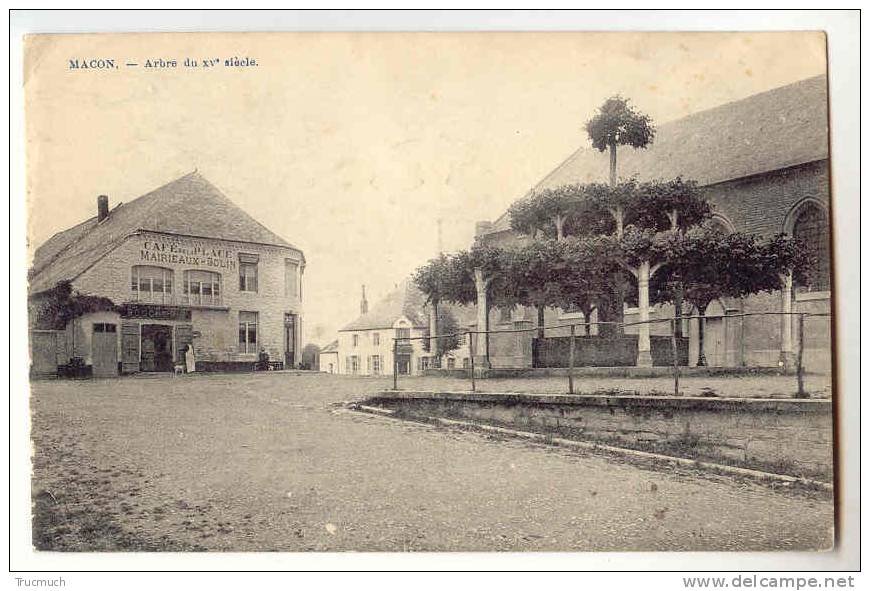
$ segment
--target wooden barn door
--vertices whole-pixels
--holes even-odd
[[[122,323],[121,328],[121,345],[122,349],[121,353],[122,369],[122,373],[134,373],[140,371],[140,335],[138,323]]]
[[[92,342],[92,367],[94,377],[113,377],[118,375],[118,354],[116,324],[111,323],[96,323],[93,325]]]

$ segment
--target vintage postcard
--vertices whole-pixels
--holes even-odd
[[[830,551],[835,544],[834,309],[829,79],[825,32],[158,33],[30,35],[24,41],[29,363],[32,458],[32,545],[36,552],[413,552]]]

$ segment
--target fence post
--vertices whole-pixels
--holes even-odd
[[[471,389],[473,393],[476,389],[475,379],[474,352],[475,350],[473,340],[474,333],[470,331],[468,332],[469,342],[469,357],[470,363],[471,385]]]
[[[800,314],[798,320],[798,340],[799,338],[796,363],[798,387],[796,398],[808,398],[808,395],[805,390],[804,379],[803,354],[804,350],[804,334],[805,314]]]
[[[569,360],[568,377],[569,395],[574,393],[573,375],[575,352],[575,325],[571,323],[570,328]]]
[[[397,384],[398,376],[398,358],[397,354],[398,352],[398,338],[394,337],[393,354],[393,390],[398,390]]]
[[[671,334],[672,356],[673,366],[674,388],[674,396],[680,396],[679,383],[679,368],[678,349],[676,335],[676,327],[677,317],[671,320]]]

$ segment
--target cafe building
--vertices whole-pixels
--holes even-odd
[[[72,363],[97,377],[142,372],[169,372],[184,365],[187,348],[193,346],[196,371],[243,371],[252,369],[264,352],[274,365],[293,366],[299,363],[304,253],[253,219],[200,174],[195,171],[131,201],[110,208],[108,196],[97,197],[97,216],[55,235],[36,250],[29,278],[30,341],[33,374],[52,374]]]

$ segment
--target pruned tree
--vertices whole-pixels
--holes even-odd
[[[611,186],[617,185],[617,146],[629,146],[639,149],[645,148],[654,141],[655,129],[649,116],[638,111],[631,106],[629,100],[617,95],[606,100],[599,108],[597,113],[586,123],[585,128],[594,148],[602,152],[609,149],[610,159],[610,182]]]
[[[584,200],[584,196],[579,186],[574,184],[569,184],[557,187],[541,189],[514,203],[509,210],[511,226],[515,231],[536,238],[541,234],[546,238],[564,239],[566,225],[572,217],[578,214]]]
[[[697,311],[699,348],[698,366],[707,365],[704,347],[706,311],[712,302],[727,297],[738,298],[761,292],[769,292],[782,289],[785,278],[788,274],[802,275],[807,267],[808,259],[801,247],[793,240],[784,235],[778,235],[767,241],[761,241],[756,236],[745,233],[725,233],[709,224],[691,228],[683,233],[672,233],[668,245],[671,255],[662,280],[676,286],[684,299]],[[659,291],[659,297],[665,301],[673,296],[674,287]]]

